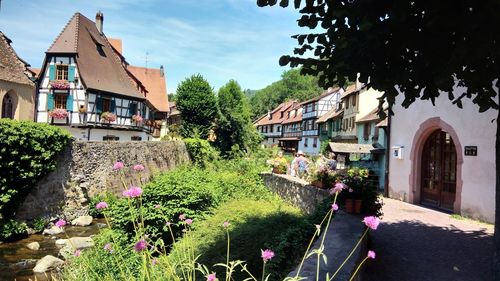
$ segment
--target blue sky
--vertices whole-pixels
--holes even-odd
[[[94,21],[97,10],[104,12],[104,32],[108,38],[121,38],[123,42],[123,53],[130,65],[145,66],[147,53],[148,67],[158,67],[163,64],[166,70],[168,93],[175,92],[178,83],[193,74],[201,73],[216,90],[231,79],[237,80],[244,89],[259,89],[279,79],[285,68],[279,66],[278,59],[282,54],[291,54],[296,43],[290,36],[301,31],[297,26],[298,12],[291,8],[284,9],[278,6],[261,8],[256,5],[256,0],[43,0],[0,0],[2,4],[0,14],[0,30],[13,40],[13,45],[19,56],[35,67],[40,67],[44,57],[44,53],[74,13],[78,11]]]

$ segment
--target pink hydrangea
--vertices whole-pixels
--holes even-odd
[[[139,164],[135,165],[134,165],[133,169],[136,171],[141,172],[139,171],[144,171],[145,167],[143,165]]]
[[[369,249],[367,256],[368,258],[375,259],[376,255],[376,253],[374,251],[370,250]]]
[[[333,203],[331,207],[333,211],[337,211],[339,208],[337,204],[335,202],[334,205]]]
[[[230,225],[231,224],[227,221],[224,221],[222,225],[224,228],[228,228]]]
[[[136,187],[132,186],[127,190],[122,193],[124,197],[131,198],[135,198],[141,196],[143,191],[142,190],[140,187]]]
[[[146,248],[147,244],[145,240],[143,239],[139,240],[134,246],[134,250],[137,252],[140,252],[144,250]]]
[[[96,204],[96,209],[104,209],[108,208],[108,204],[105,202],[103,201]]]
[[[62,228],[66,225],[66,221],[62,219],[60,219],[55,223],[55,227],[56,225],[57,227]]]
[[[207,281],[215,281],[217,280],[216,275],[216,273],[212,273],[207,276]]]
[[[193,222],[193,220],[191,219],[186,219],[185,222],[187,225],[191,225]]]
[[[377,217],[373,216],[368,216],[363,219],[364,224],[368,227],[373,230],[375,230],[377,229],[380,222],[380,221]]]
[[[124,164],[122,162],[118,161],[113,165],[113,170],[119,170],[123,168],[124,166]]]
[[[275,255],[275,254],[272,250],[268,249],[264,250],[261,250],[261,256],[264,262],[266,262],[272,259]]]

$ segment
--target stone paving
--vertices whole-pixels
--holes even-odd
[[[425,281],[429,280],[450,281],[487,281],[492,280],[493,225],[485,224],[470,220],[453,218],[448,214],[395,200],[384,198],[383,218],[378,230],[371,232],[371,240],[369,248],[375,250],[377,255],[376,260],[369,260],[363,271],[362,281]]]

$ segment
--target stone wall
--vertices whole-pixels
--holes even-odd
[[[86,213],[88,201],[91,197],[108,192],[119,194],[123,191],[124,186],[141,185],[147,182],[153,174],[172,169],[176,167],[190,162],[186,147],[182,141],[140,142],[92,142],[72,141],[58,157],[58,164],[56,170],[47,175],[36,185],[18,210],[16,216],[21,219],[29,219],[34,217],[63,215],[69,219]],[[121,161],[125,164],[125,168],[118,172],[111,169],[115,161]],[[145,168],[144,172],[138,173],[131,168],[136,164],[142,164]],[[121,178],[125,179],[123,184]]]
[[[283,175],[267,173],[263,173],[262,176],[265,186],[278,195],[283,199],[306,213],[311,214],[321,202],[329,196],[329,194],[327,190],[320,189],[311,185],[307,182],[298,178],[287,175]]]

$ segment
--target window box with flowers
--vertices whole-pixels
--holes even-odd
[[[53,81],[51,81],[50,84],[49,83],[51,89],[58,90],[66,90],[70,88],[70,86],[68,82],[67,81],[55,80]]]
[[[66,109],[60,108],[56,108],[49,112],[49,117],[53,118],[54,119],[58,119],[60,120],[67,119],[68,115],[69,117],[69,113]]]
[[[138,127],[143,121],[143,117],[142,116],[137,114],[138,115],[132,115],[132,122],[133,120]]]
[[[117,118],[116,115],[110,112],[103,112],[101,115],[101,121],[108,122],[108,123],[115,122]]]

